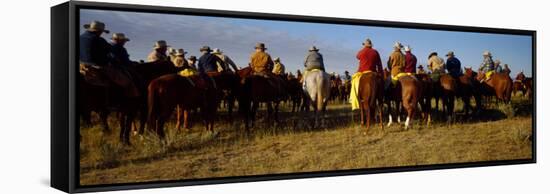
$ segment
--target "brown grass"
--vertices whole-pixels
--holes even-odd
[[[364,128],[350,123],[350,117],[345,114],[349,107],[332,105],[330,114],[340,118],[325,124],[329,127],[321,129],[305,129],[307,125],[290,124],[303,119],[307,115],[288,116],[288,125],[273,126],[261,123],[249,137],[243,135],[241,126],[226,124],[216,125],[217,132],[213,133],[202,130],[202,126],[196,125],[192,130],[179,132],[168,130],[166,145],[161,144],[153,134],[132,137],[133,146],[125,147],[118,143],[118,130],[114,130],[111,134],[103,134],[99,126],[81,129],[82,136],[80,166],[81,173],[80,180],[82,185],[121,183],[236,176],[365,168],[404,166],[516,159],[529,159],[532,155],[531,145],[532,121],[531,116],[520,116],[492,121],[483,121],[469,122],[448,126],[441,123],[436,123],[429,127],[418,125],[418,120],[413,128],[405,131],[402,127],[395,125],[382,131],[377,125],[369,131],[367,135],[363,135]],[[167,129],[174,129],[174,124],[169,122]],[[112,119],[111,126],[116,126]]]

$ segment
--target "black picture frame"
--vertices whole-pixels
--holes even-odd
[[[51,7],[51,186],[68,193],[79,192],[106,191],[180,186],[229,183],[258,181],[352,175],[427,170],[506,165],[536,163],[536,65],[536,31],[529,30],[507,29],[416,23],[323,17],[231,11],[139,5],[70,1]],[[197,180],[180,180],[137,183],[84,186],[79,185],[79,151],[78,147],[79,129],[76,106],[76,98],[75,94],[78,90],[75,76],[79,74],[75,64],[78,64],[77,54],[79,25],[79,9],[90,9],[113,10],[155,13],[177,14],[239,18],[244,18],[338,24],[359,25],[452,31],[525,35],[532,36],[532,65],[534,81],[533,118],[532,159],[526,159],[447,164],[427,165],[408,167],[395,167],[364,169],[345,170],[305,173],[295,173],[272,175],[263,175],[201,179]]]

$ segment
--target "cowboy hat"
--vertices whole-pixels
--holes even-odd
[[[156,41],[154,45],[154,49],[161,48],[171,47],[169,45],[168,46],[165,40],[159,40],[157,41]]]
[[[194,56],[190,56],[189,59],[189,60],[193,60],[196,61],[197,60],[196,56],[192,55]]]
[[[181,49],[177,49],[175,52],[175,55],[178,56],[182,56],[186,54],[187,54],[187,52],[180,48]]]
[[[411,47],[408,45],[404,47],[404,50],[407,51],[411,51]]]
[[[399,42],[394,42],[396,43],[392,46],[395,48],[397,48],[401,49],[403,47],[401,43]]]
[[[319,49],[315,46],[311,46],[309,49],[309,51],[319,51]]]
[[[491,53],[488,51],[484,51],[483,56],[491,56]]]
[[[498,59],[493,62],[496,64],[500,64],[502,62]]]
[[[437,52],[431,52],[429,55],[428,59],[435,55],[436,57],[438,55]]]
[[[126,37],[124,33],[113,33],[112,38],[112,40],[117,40],[130,41],[130,39]]]
[[[372,43],[370,39],[368,38],[361,44],[367,46],[372,46]]]
[[[449,51],[446,55],[447,56],[454,56],[454,52],[453,51]]]
[[[421,69],[423,69],[423,67],[424,66],[420,65],[416,68]]]
[[[201,47],[199,51],[202,51],[200,52],[205,51],[211,52],[212,51],[209,46],[205,46]]]
[[[212,54],[222,54],[222,51],[218,48],[214,48],[212,52]]]
[[[277,57],[273,60],[276,62],[280,62],[280,58],[278,57]]]
[[[84,24],[83,27],[87,30],[93,32],[99,32],[110,33],[108,32],[110,31],[105,29],[105,24],[99,21],[93,21],[89,24]]]
[[[255,47],[253,48],[258,49],[258,48],[261,49],[265,50],[268,48],[266,48],[264,43],[256,43]]]

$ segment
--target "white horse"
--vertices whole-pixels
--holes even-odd
[[[313,107],[314,111],[314,117],[313,126],[314,128],[318,120],[318,115],[317,113],[320,109],[322,112],[323,118],[326,111],[326,107],[330,96],[330,79],[328,74],[323,71],[315,70],[306,73],[304,77],[304,91],[309,98],[310,103]]]

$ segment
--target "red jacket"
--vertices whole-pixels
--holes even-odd
[[[407,73],[414,73],[416,72],[416,68],[417,60],[416,56],[414,55],[409,51],[407,51],[405,57],[405,65],[404,72]]]
[[[382,72],[382,65],[380,56],[377,50],[371,48],[365,47],[359,51],[356,56],[359,61],[359,65],[358,72],[369,71],[371,71],[376,72],[381,74]]]

